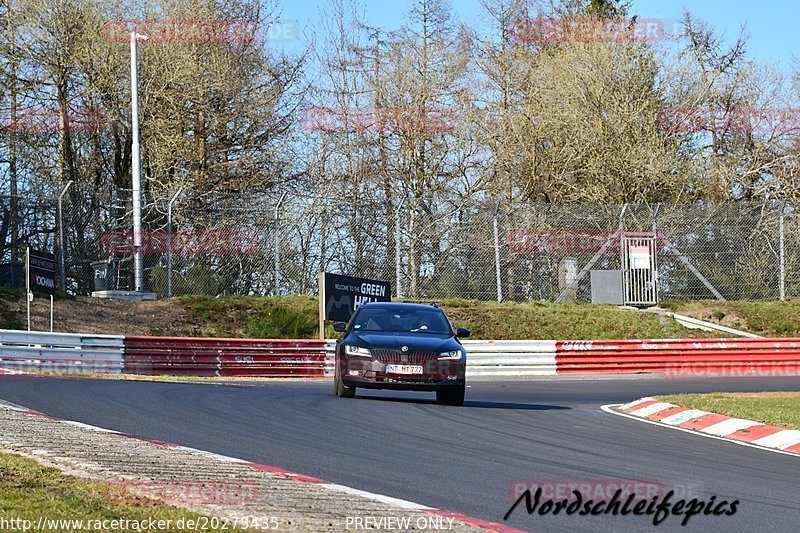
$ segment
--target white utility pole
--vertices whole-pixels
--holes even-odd
[[[131,101],[132,115],[132,165],[133,213],[135,292],[143,292],[142,228],[141,199],[140,150],[139,137],[138,94],[137,39],[146,40],[147,36],[131,32],[130,36],[131,54],[131,87],[132,97]]]

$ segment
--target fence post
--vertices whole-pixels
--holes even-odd
[[[780,271],[779,274],[779,295],[780,301],[785,301],[785,281],[786,277],[785,268],[785,243],[784,220],[784,216],[786,201],[784,200],[781,204],[779,216],[779,260],[780,264],[779,267]]]
[[[66,184],[59,195],[57,204],[58,214],[59,236],[60,268],[62,289],[65,293],[67,290],[67,285],[65,259],[66,252],[64,235],[62,202],[65,194],[73,183],[71,179]]]
[[[26,290],[25,294],[27,310],[27,331],[31,332],[31,298],[32,294],[30,290],[30,248],[29,245],[26,249],[25,275],[26,283]]]
[[[274,269],[275,285],[274,289],[275,295],[280,295],[280,283],[281,279],[280,258],[280,243],[279,220],[279,214],[280,208],[288,192],[284,191],[275,207],[274,214]]]
[[[179,188],[169,201],[167,213],[168,218],[167,231],[167,297],[172,299],[172,287],[173,265],[173,240],[172,236],[173,232],[172,217],[172,209],[174,203],[185,188],[181,185]]]
[[[660,253],[659,242],[659,234],[657,218],[662,204],[659,201],[656,205],[653,215],[652,229],[655,240],[654,256],[653,263],[654,267],[653,276],[653,288],[655,296],[656,304],[660,303],[660,293],[659,265],[658,254]]]
[[[495,259],[496,281],[497,302],[502,302],[503,299],[502,290],[501,263],[500,258],[499,230],[498,225],[498,215],[500,207],[500,200],[498,199],[493,219],[493,229],[494,245]]]
[[[399,205],[395,211],[394,223],[395,225],[395,278],[396,288],[395,290],[397,299],[401,299],[403,296],[401,276],[402,278],[401,257],[401,245],[400,222],[400,213],[406,201],[406,197],[403,197]]]

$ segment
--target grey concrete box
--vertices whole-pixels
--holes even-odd
[[[592,304],[604,304],[623,305],[623,278],[621,270],[593,270],[590,272],[591,280],[591,298]]]

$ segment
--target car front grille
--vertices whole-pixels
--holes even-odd
[[[413,351],[415,352],[402,352],[397,350],[381,349],[372,349],[371,351],[374,358],[379,361],[387,363],[422,364],[437,360],[439,354],[435,352]]]

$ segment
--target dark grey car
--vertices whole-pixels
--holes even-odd
[[[357,388],[427,391],[435,391],[438,402],[450,405],[463,405],[465,390],[466,353],[459,339],[469,336],[470,332],[462,327],[455,332],[442,309],[434,305],[386,302],[366,304],[360,307],[347,324],[342,322],[334,324],[334,329],[341,333],[336,346],[335,394],[342,397],[353,397]]]

